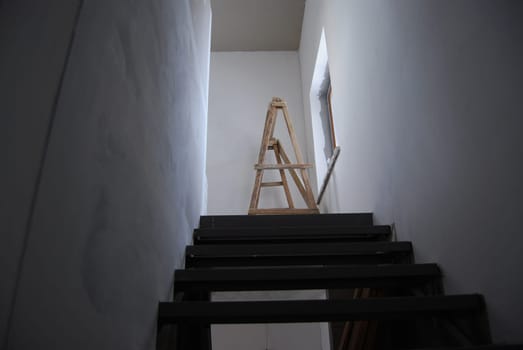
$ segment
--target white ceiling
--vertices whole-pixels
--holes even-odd
[[[303,16],[305,4],[305,0],[211,0],[213,16],[212,31],[212,51],[250,51],[297,50],[299,46]]]

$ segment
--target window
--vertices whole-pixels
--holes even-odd
[[[329,159],[332,157],[334,150],[337,146],[336,141],[332,111],[332,105],[331,101],[332,95],[332,88],[328,66],[328,62],[327,64],[326,71],[324,77],[324,81],[321,85],[319,93],[320,107],[319,115],[320,115],[324,138],[325,140],[324,145],[324,149],[325,159]]]

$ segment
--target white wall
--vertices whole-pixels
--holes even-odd
[[[297,52],[212,52],[211,57],[210,90],[209,95],[209,123],[207,156],[208,198],[208,214],[246,214],[249,206],[255,175],[253,167],[257,160],[266,116],[267,106],[273,97],[280,97],[286,100],[300,146],[304,152],[305,142],[299,61]],[[282,187],[262,189],[260,207],[280,207],[286,205]],[[291,157],[292,149],[288,141],[283,118],[280,113],[278,119],[278,126],[275,133],[284,143],[285,150]],[[306,207],[298,193],[294,191],[293,198],[299,206]],[[271,171],[266,171],[267,176],[264,180],[270,181]],[[278,174],[273,171],[272,175]]]
[[[0,6],[0,111],[2,148],[1,146],[2,164],[0,174],[1,193],[0,206],[0,275],[4,277],[0,287],[0,348],[6,344],[10,317],[12,317],[12,305],[24,248],[29,214],[49,123],[52,116],[54,102],[62,71],[79,1],[56,0],[48,2],[12,1],[3,1]]]
[[[337,140],[342,150],[335,172],[335,182],[330,185],[325,206],[330,212],[374,211],[377,223],[395,223],[400,238],[414,241],[416,260],[439,262],[445,274],[445,285],[448,293],[479,292],[485,295],[495,341],[522,342],[520,322],[523,317],[523,280],[519,271],[523,262],[520,251],[523,244],[521,221],[523,217],[523,139],[520,134],[523,129],[523,25],[523,4],[517,1],[463,1],[307,0],[300,50],[300,56],[307,135],[312,136],[308,98],[318,43],[324,25],[333,90],[333,109]],[[309,141],[309,157],[315,154]]]
[[[1,130],[10,135],[3,150],[7,153],[3,183],[10,190],[2,193],[2,215],[0,245],[2,281],[0,285],[0,340],[2,349],[151,349],[155,348],[158,301],[169,299],[174,269],[183,265],[184,250],[198,221],[202,206],[205,160],[205,142],[210,25],[210,4],[208,0],[153,1],[47,1],[43,4],[27,1],[3,0],[0,5],[0,52]]]
[[[213,343],[213,350],[318,350],[322,350],[320,329],[316,323],[298,323],[292,324],[287,323],[283,324],[252,324],[230,325],[212,325]],[[326,350],[331,348],[322,348]]]

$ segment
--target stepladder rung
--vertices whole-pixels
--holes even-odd
[[[304,169],[311,168],[314,166],[311,164],[306,163],[298,164],[291,164],[285,163],[287,164],[255,164],[254,167],[255,170],[259,170],[280,169]]]
[[[262,182],[261,185],[263,187],[269,187],[282,186],[284,185],[283,181],[277,181],[273,182]]]
[[[315,214],[319,214],[319,210],[316,208],[311,209],[307,208],[252,208],[248,212],[249,215],[294,215]]]

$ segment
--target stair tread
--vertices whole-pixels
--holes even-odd
[[[419,283],[425,283],[441,276],[441,272],[437,264],[394,264],[392,265],[361,265],[339,266],[272,268],[210,268],[179,270],[175,271],[175,291],[192,290],[221,291],[246,290],[269,290],[302,289],[347,288],[362,287],[380,287],[393,286],[402,287]]]
[[[347,214],[266,215],[257,216],[237,215],[213,215],[200,217],[200,227],[193,231],[194,245],[186,247],[186,269],[175,271],[174,285],[175,301],[159,303],[158,329],[168,324],[178,324],[184,332],[176,333],[183,344],[195,334],[205,333],[210,324],[321,322],[338,322],[364,320],[382,320],[384,345],[392,334],[406,326],[406,332],[392,338],[393,344],[410,348],[428,346],[491,344],[483,296],[478,294],[442,295],[441,272],[437,264],[412,264],[412,242],[390,242],[391,226],[373,224],[373,213],[351,213]],[[307,289],[329,289],[331,299],[317,300],[209,301],[210,292],[281,290],[302,290]],[[373,297],[353,299],[341,293],[353,288],[378,288],[378,293],[371,293]],[[484,346],[459,347],[464,350],[509,350],[523,348],[519,345],[492,345]],[[415,333],[412,339],[400,340]]]
[[[370,242],[316,243],[312,244],[308,243],[278,244],[222,245],[199,245],[187,246],[186,253],[189,256],[211,257],[222,256],[255,257],[281,255],[291,256],[334,255],[357,254],[375,253],[382,254],[388,252],[411,252],[412,246],[410,242],[402,241],[398,242]]]
[[[201,228],[194,231],[194,240],[195,244],[203,244],[228,243],[226,244],[257,243],[315,241],[345,241],[386,239],[390,236],[391,232],[390,226],[383,225],[375,226],[327,226],[317,225],[304,227],[300,226],[284,226],[260,228],[239,227],[229,228]]]
[[[251,323],[308,322],[360,320],[410,319],[448,315],[462,316],[468,313],[481,310],[484,306],[483,296],[476,294],[468,295],[378,298],[343,300],[302,300],[280,301],[228,302],[172,302],[160,303],[159,310],[159,320],[164,323],[192,322],[211,323]]]
[[[200,228],[208,228],[244,226],[250,226],[257,227],[298,225],[302,226],[313,225],[373,225],[372,213],[341,213],[339,214],[315,214],[293,215],[262,215],[256,216],[250,215],[209,215],[200,217]]]
[[[487,345],[468,346],[454,347],[442,347],[432,348],[429,350],[523,350],[523,344],[491,344]],[[411,349],[414,350],[428,350],[425,348],[420,348],[418,349]]]

